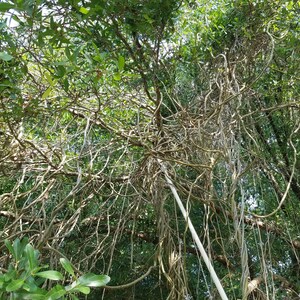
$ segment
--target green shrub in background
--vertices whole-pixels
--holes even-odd
[[[34,249],[26,237],[21,240],[17,239],[12,243],[5,239],[5,244],[9,252],[10,263],[8,269],[0,272],[0,299],[20,299],[37,300],[41,299],[45,300],[68,299],[78,299],[77,294],[82,293],[86,295],[90,293],[90,287],[99,287],[104,286],[110,281],[110,277],[105,275],[97,275],[92,273],[88,273],[81,276],[77,277],[71,264],[67,259],[61,257],[60,262],[67,275],[65,278],[62,273],[55,270],[48,270],[48,265],[39,265],[39,251]],[[68,285],[54,284],[50,290],[45,289],[49,285],[45,284],[46,280],[59,281],[64,282],[68,281]]]

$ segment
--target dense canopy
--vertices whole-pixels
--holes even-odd
[[[300,84],[300,1],[260,0],[179,0],[3,0],[0,6],[0,241],[27,238],[40,253],[40,260],[52,269],[61,269],[60,258],[67,257],[77,273],[108,274],[111,280],[106,287],[94,288],[85,299],[219,299],[219,294],[176,202],[171,186],[177,191],[229,299],[300,299]],[[7,273],[10,257],[2,242],[0,248],[0,273]],[[164,167],[172,183],[168,184]]]

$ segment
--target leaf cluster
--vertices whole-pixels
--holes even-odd
[[[39,258],[40,254],[29,242],[27,238],[17,239],[12,243],[9,240],[5,240],[5,244],[8,250],[8,256],[10,260],[8,268],[4,273],[0,273],[0,299],[22,299],[37,300],[41,299],[45,300],[68,299],[78,299],[77,294],[81,293],[86,295],[90,293],[90,287],[101,287],[106,285],[111,279],[105,275],[97,275],[92,273],[88,273],[78,277],[75,273],[71,263],[65,258],[60,259],[61,265],[66,273],[65,277],[61,272],[54,270],[49,270],[47,265],[40,265]],[[46,288],[47,284],[47,280],[54,281],[68,282],[68,285],[55,284],[49,289]]]

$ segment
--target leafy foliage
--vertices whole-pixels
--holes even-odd
[[[39,251],[34,249],[27,239],[23,238],[22,240],[16,239],[12,244],[6,239],[5,244],[12,258],[9,263],[8,270],[2,274],[0,274],[0,297],[10,299],[46,299],[50,300],[59,299],[69,299],[68,295],[73,299],[78,299],[76,294],[81,293],[86,294],[90,294],[90,287],[98,287],[105,286],[111,279],[105,275],[97,275],[90,273],[77,277],[70,262],[66,259],[62,258],[60,260],[62,266],[67,273],[67,276],[71,276],[71,281],[67,280],[60,272],[53,270],[40,271],[44,269],[48,269],[48,265],[39,265]],[[46,280],[59,281],[69,281],[69,285],[64,286],[57,284],[47,289],[46,288],[47,283]]]

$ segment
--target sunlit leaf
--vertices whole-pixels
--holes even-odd
[[[84,7],[81,7],[79,10],[80,12],[84,14],[88,14],[89,11],[90,10]]]
[[[52,86],[48,87],[48,88],[42,95],[42,99],[44,99],[48,97],[52,90]]]
[[[80,286],[75,286],[77,287],[72,290],[74,291],[78,291],[82,293],[87,295],[88,294],[90,293],[90,288],[86,286],[78,285]]]
[[[35,274],[36,276],[48,279],[55,280],[62,280],[63,278],[62,274],[60,272],[52,270],[47,271],[39,272]]]
[[[14,57],[9,54],[5,52],[0,52],[0,59],[5,61],[9,61],[13,59],[13,58]]]
[[[60,262],[65,270],[71,275],[74,276],[74,274],[75,276],[74,271],[71,264],[68,260],[64,258],[60,258]]]
[[[106,285],[110,280],[110,277],[106,275],[98,275],[91,273],[89,273],[79,277],[78,282],[83,285],[85,286],[94,287],[98,287]]]
[[[120,73],[115,73],[113,76],[114,80],[119,81],[121,80],[121,76]]]
[[[29,266],[30,270],[31,270],[35,269],[38,265],[38,251],[33,248],[30,244],[27,244],[25,248],[25,253],[29,263]]]

